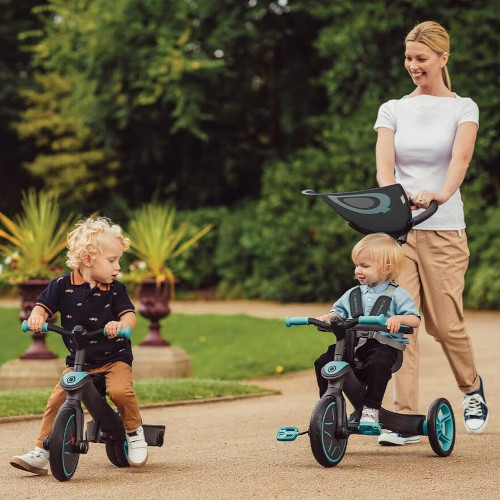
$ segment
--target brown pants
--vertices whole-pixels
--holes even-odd
[[[126,430],[133,430],[137,428],[141,425],[141,420],[138,403],[135,393],[132,388],[132,371],[131,366],[123,362],[110,363],[98,368],[88,370],[87,373],[92,374],[103,374],[105,378],[106,390],[110,398],[116,406],[123,418],[124,426]],[[58,383],[55,387],[48,401],[42,421],[37,439],[36,446],[43,447],[43,439],[50,434],[57,412],[64,402],[66,398],[66,393]],[[62,374],[72,371],[72,368],[66,368]]]
[[[406,266],[398,281],[401,286],[406,289],[413,298],[417,308],[422,312],[427,332],[440,344],[447,358],[460,390],[465,393],[479,389],[479,381],[471,342],[464,326],[462,295],[464,287],[464,278],[468,265],[469,253],[465,231],[440,231],[412,230],[408,235],[407,243],[403,245],[406,256]],[[394,404],[397,410],[406,413],[418,413],[418,364],[419,358],[418,329],[410,337],[410,344],[405,351],[403,365],[393,378],[393,392]]]

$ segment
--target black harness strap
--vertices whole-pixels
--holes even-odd
[[[399,285],[396,283],[391,281],[383,295],[379,296],[371,310],[370,315],[374,316],[378,316],[381,314],[386,315],[390,306],[392,299],[392,295],[394,291]],[[363,315],[364,314],[362,305],[361,290],[359,285],[351,291],[349,298],[351,313],[353,319]]]

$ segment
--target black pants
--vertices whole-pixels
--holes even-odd
[[[392,376],[392,367],[396,361],[398,356],[398,350],[387,345],[382,344],[374,339],[368,339],[365,344],[360,347],[356,350],[356,356],[363,364],[362,370],[355,370],[357,377],[366,384],[367,388],[364,404],[366,407],[380,409],[387,385]],[[328,381],[321,376],[321,370],[323,366],[334,359],[335,345],[331,345],[326,352],[319,357],[315,362],[315,369],[320,398],[325,393],[328,387]]]

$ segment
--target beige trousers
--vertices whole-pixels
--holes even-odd
[[[470,339],[465,329],[462,298],[465,273],[468,267],[469,253],[465,231],[440,231],[412,230],[408,235],[407,242],[403,247],[406,257],[406,267],[397,282],[413,297],[417,308],[422,314],[427,332],[440,344],[447,358],[459,388],[464,393],[473,391],[479,388],[479,379],[476,369],[473,351]],[[410,344],[404,352],[403,366],[393,377],[393,394],[394,404],[397,410],[404,413],[418,413],[418,394],[419,362],[418,329],[410,336]]]
[[[124,426],[126,430],[133,430],[137,428],[141,425],[141,420],[138,403],[135,393],[132,388],[132,369],[127,363],[121,362],[114,362],[95,369],[85,370],[90,374],[103,374],[105,378],[106,390],[110,398],[116,406],[123,418]],[[66,393],[58,382],[48,400],[35,446],[42,447],[44,438],[50,434],[57,412],[64,402],[66,398]],[[73,370],[73,368],[66,368],[63,372],[63,374]]]

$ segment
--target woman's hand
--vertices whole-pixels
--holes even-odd
[[[411,201],[415,205],[416,209],[424,209],[428,207],[432,200],[436,200],[439,206],[447,201],[447,200],[444,196],[439,193],[432,192],[427,190],[423,190],[418,192],[414,195],[410,197]]]

